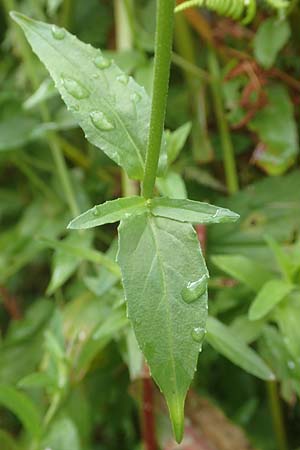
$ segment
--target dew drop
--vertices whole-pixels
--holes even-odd
[[[287,364],[289,368],[289,369],[294,370],[296,366],[295,367],[295,363],[291,360],[289,360]]]
[[[129,76],[125,74],[121,74],[123,75],[119,75],[117,78],[117,82],[118,80],[121,84],[126,85],[128,84],[129,80]]]
[[[92,214],[95,216],[98,216],[98,209],[96,205],[92,210]]]
[[[57,25],[53,25],[51,30],[53,37],[57,40],[63,40],[66,34],[64,29],[56,26]]]
[[[70,107],[70,111],[74,112],[78,112],[80,108],[79,109],[79,105],[74,105]]]
[[[142,97],[139,93],[135,92],[132,94],[131,95],[131,99],[134,103],[138,103],[142,98]]]
[[[194,341],[201,344],[202,343],[204,339],[206,334],[206,330],[204,328],[200,327],[195,327],[192,331],[192,337]]]
[[[74,79],[72,78],[63,76],[62,79],[63,84],[68,93],[77,99],[83,99],[89,97],[90,93],[89,92],[84,86]]]
[[[110,122],[107,118],[103,112],[99,111],[95,111],[91,113],[90,112],[90,117],[95,127],[102,131],[108,131],[113,129],[114,127],[113,123]]]
[[[99,55],[94,59],[94,63],[96,67],[102,70],[107,68],[110,67],[111,63],[111,60],[108,59],[101,55]]]
[[[183,289],[181,294],[183,299],[186,303],[191,303],[195,301],[201,297],[204,294],[207,287],[207,277],[208,276],[204,275],[198,280],[193,282],[189,282]]]

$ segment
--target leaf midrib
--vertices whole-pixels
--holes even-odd
[[[124,130],[126,135],[128,136],[130,142],[131,142],[136,153],[143,170],[144,172],[144,162],[141,151],[140,150],[133,138],[120,117],[118,113],[113,110],[107,101],[103,96],[102,100],[106,105],[112,114],[117,120]],[[48,40],[37,30],[35,30],[36,34],[45,42],[53,48],[57,53],[61,55],[74,67],[74,63],[63,53],[54,45]],[[85,74],[83,74],[81,70],[80,71],[80,66],[76,66],[81,75],[85,75],[82,78],[86,78]],[[70,37],[68,32],[66,32],[68,38]],[[28,31],[32,31],[30,27]],[[78,41],[77,37],[75,41]],[[115,146],[115,144],[109,144]],[[105,138],[102,139],[106,140]],[[41,59],[40,56],[39,59]],[[102,134],[101,137],[103,137]]]
[[[165,302],[166,306],[167,316],[167,321],[168,325],[167,330],[168,340],[170,348],[174,348],[174,344],[171,330],[172,318],[172,314],[170,309],[170,305],[168,301],[168,294],[167,296],[168,291],[167,287],[168,285],[166,281],[164,270],[164,266],[162,261],[163,259],[161,255],[159,250],[159,246],[155,232],[155,224],[151,224],[154,219],[149,216],[148,220],[153,237],[153,239],[157,256],[157,260],[159,265],[161,269],[163,285],[163,296],[167,301]],[[175,388],[177,399],[179,396],[179,392],[177,376],[174,357],[173,352],[170,352],[170,356],[172,368],[174,374]]]

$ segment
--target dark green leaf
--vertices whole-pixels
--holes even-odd
[[[128,313],[141,349],[146,357],[153,377],[166,397],[176,437],[179,441],[183,431],[183,411],[185,396],[194,375],[199,352],[205,333],[205,326],[207,314],[207,280],[208,274],[195,231],[190,224],[181,224],[172,220],[145,215],[133,216],[121,222],[119,229],[119,249],[118,260],[121,266],[123,283],[128,304]]]
[[[39,412],[36,407],[29,398],[24,393],[20,392],[13,387],[9,385],[4,384],[0,384],[0,404],[7,408],[17,416],[27,431],[29,433],[33,436],[39,436],[41,431],[41,418]]]

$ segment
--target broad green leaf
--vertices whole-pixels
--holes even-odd
[[[238,255],[216,255],[211,258],[212,262],[219,268],[232,277],[243,283],[247,286],[252,290],[257,291],[269,280],[273,278],[274,276],[272,272],[267,270],[264,266],[260,264],[256,261],[250,259],[244,256]]]
[[[55,385],[55,380],[46,373],[44,372],[35,372],[22,378],[18,383],[18,387],[23,388],[30,388],[28,389],[35,388],[43,388],[54,387]]]
[[[227,209],[208,204],[190,200],[165,198],[154,198],[151,202],[150,208],[153,215],[167,218],[181,222],[198,223],[206,224],[213,223],[235,222],[239,217],[239,215]]]
[[[282,274],[285,278],[286,280],[291,281],[295,270],[296,270],[293,259],[285,250],[283,246],[279,245],[279,243],[274,239],[270,236],[266,236],[265,239],[268,245],[272,251],[274,255],[277,262],[277,264]]]
[[[257,60],[264,68],[269,69],[274,63],[276,59],[278,53],[283,47],[287,42],[290,36],[291,30],[288,21],[279,19],[272,17],[263,21],[256,34],[254,38],[254,53]]]
[[[167,146],[167,150],[168,164],[171,165],[175,161],[183,147],[191,131],[192,126],[192,122],[188,122],[183,125],[173,132],[166,132]]]
[[[300,325],[299,327],[300,319],[300,295],[298,290],[290,294],[288,302],[284,302],[280,304],[274,313],[274,317],[279,327],[283,337],[286,346],[289,352],[292,356],[294,360],[299,361],[300,357]]]
[[[17,416],[27,431],[29,433],[33,436],[39,436],[41,431],[41,419],[40,414],[36,407],[32,402],[28,396],[23,393],[18,391],[14,387],[7,384],[0,384],[0,404],[8,409]]]
[[[151,373],[165,396],[170,412],[176,439],[181,440],[183,429],[183,413],[185,397],[195,371],[199,352],[205,335],[205,326],[207,314],[207,282],[208,274],[195,231],[190,224],[182,224],[175,221],[144,214],[123,220],[119,228],[119,248],[118,261],[121,267],[122,277],[128,308],[128,316],[132,323],[140,347],[150,367]]]
[[[251,306],[249,310],[249,320],[258,320],[264,317],[280,302],[294,289],[293,285],[282,280],[278,280],[274,279],[267,282],[261,289],[258,293]]]
[[[33,50],[45,65],[54,81],[64,101],[85,133],[88,140],[105,152],[108,156],[125,169],[131,178],[142,179],[144,171],[146,148],[150,118],[150,99],[145,90],[118,68],[114,62],[104,57],[100,51],[80,41],[64,29],[37,21],[31,19],[21,14],[14,12],[11,16],[22,28]],[[166,159],[165,151],[163,151],[161,160]]]
[[[129,215],[135,215],[143,213],[146,211],[146,200],[142,197],[135,196],[131,197],[127,197],[105,202],[104,204],[98,205],[87,211],[71,221],[67,228],[74,229],[85,229],[94,227],[109,223],[113,223],[121,220]]]
[[[207,323],[207,340],[212,347],[218,352],[223,355],[235,364],[247,372],[264,380],[274,380],[274,375],[257,353],[244,342],[238,334],[236,334],[229,328],[220,322],[215,318],[209,316]]]

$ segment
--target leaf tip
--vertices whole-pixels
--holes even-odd
[[[172,423],[175,439],[178,444],[182,441],[184,432],[184,407],[183,402],[178,399],[172,399],[172,401],[168,403],[171,421]]]
[[[20,25],[25,21],[30,21],[30,18],[23,14],[19,12],[15,11],[11,11],[9,14],[12,19],[17,23]]]

